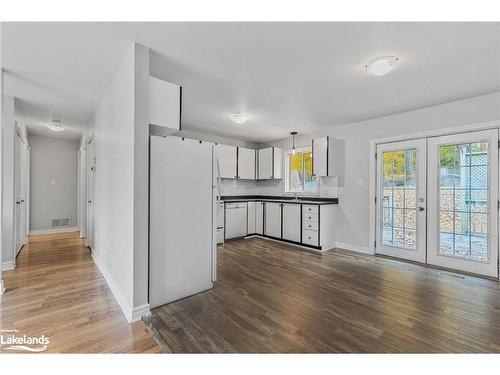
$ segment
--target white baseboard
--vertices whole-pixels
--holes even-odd
[[[13,261],[6,261],[1,263],[1,267],[2,271],[7,271],[15,269],[15,262]]]
[[[146,304],[133,308],[130,306],[117,286],[112,276],[100,261],[95,254],[95,252],[91,252],[91,255],[101,274],[106,282],[129,324],[133,323],[140,320],[144,316],[148,316],[151,314],[149,304]]]
[[[134,308],[132,312],[132,318],[130,322],[131,323],[141,320],[142,317],[151,315],[150,309],[150,305],[149,304],[145,304]]]
[[[30,231],[30,235],[38,235],[53,234],[62,233],[75,232],[79,231],[79,227],[66,227],[62,228],[58,228],[44,229],[32,230]]]
[[[368,247],[364,247],[362,246],[345,243],[340,242],[336,242],[336,248],[339,248],[355,252],[357,252],[365,254],[374,255],[374,254],[373,250]]]
[[[3,282],[4,281],[0,279],[0,295],[4,294],[5,290]]]
[[[279,239],[270,238],[268,237],[262,236],[258,234],[251,234],[253,235],[245,236],[244,239],[254,238],[252,237],[257,237],[265,240],[277,242],[279,243],[288,245],[303,249],[308,251],[321,254],[321,253],[325,253],[325,252],[330,249],[321,250],[306,246],[303,246],[299,244],[290,242],[283,241]]]

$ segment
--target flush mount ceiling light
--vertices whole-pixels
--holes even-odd
[[[397,64],[400,58],[393,56],[382,56],[384,57],[379,57],[373,60],[364,66],[370,73],[376,76],[381,76],[386,74],[393,70]]]
[[[52,120],[52,122],[46,125],[49,129],[53,131],[58,132],[65,130],[66,128],[62,123],[60,120]]]
[[[245,114],[241,113],[234,113],[230,115],[231,120],[237,125],[241,126],[247,122],[248,118]]]

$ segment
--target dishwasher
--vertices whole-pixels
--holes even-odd
[[[235,203],[225,203],[225,239],[229,239],[234,238],[243,237],[247,235],[247,202],[239,202]]]

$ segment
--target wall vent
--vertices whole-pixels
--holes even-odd
[[[52,219],[52,226],[53,228],[62,227],[66,227],[70,226],[71,223],[69,218],[62,218],[60,219]]]

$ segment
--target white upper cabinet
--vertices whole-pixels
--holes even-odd
[[[233,146],[218,144],[216,147],[217,157],[219,169],[219,174],[220,178],[230,178],[232,179],[237,178],[237,147]]]
[[[343,165],[344,161],[343,150],[344,141],[335,139],[327,136],[327,137],[316,138],[312,140],[313,162],[313,175],[317,177],[326,177],[341,176],[343,173]]]
[[[181,130],[181,116],[182,94],[182,90],[181,86],[150,76],[149,79],[149,124],[177,130]]]
[[[258,150],[258,179],[262,180],[265,179],[282,179],[282,149],[277,147],[271,147],[267,148]]]
[[[253,149],[238,147],[238,160],[237,164],[238,164],[237,174],[239,179],[249,179],[254,180],[256,177],[256,151]]]

